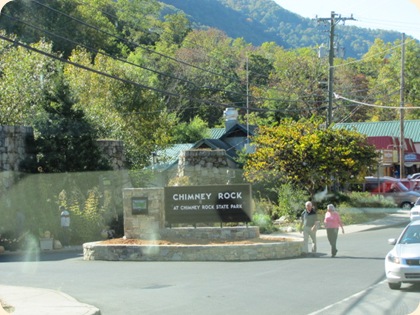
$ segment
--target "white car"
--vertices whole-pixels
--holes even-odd
[[[389,287],[395,290],[400,289],[402,283],[420,283],[420,220],[416,220],[409,223],[402,232],[398,239],[389,239],[388,242],[390,245],[394,245],[393,249],[385,256],[385,272]]]
[[[411,180],[416,179],[420,179],[420,173],[413,173],[415,174],[408,175],[407,178]]]
[[[420,197],[415,203],[413,207],[410,211],[410,220],[412,221],[420,219]]]

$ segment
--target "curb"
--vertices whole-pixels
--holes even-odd
[[[69,295],[59,291],[48,289],[0,285],[0,296],[2,296],[2,300],[8,304],[13,306],[14,310],[13,313],[8,313],[1,307],[5,313],[0,313],[2,315],[54,315],[58,314],[63,315],[74,315],[78,314],[83,315],[101,315],[100,310],[94,306],[79,302],[76,299]]]

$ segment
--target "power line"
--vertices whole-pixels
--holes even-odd
[[[136,86],[140,88],[150,90],[168,96],[180,97],[182,95],[152,87],[130,80],[121,78],[86,66],[66,59],[30,46],[1,35],[0,34],[0,39],[13,43],[16,45],[23,47],[28,50],[30,50],[48,57],[71,65],[109,78],[125,83]],[[187,97],[188,99],[201,102],[210,105],[215,105],[223,107],[229,107],[229,104],[222,104],[210,101],[198,99],[197,98]]]
[[[31,1],[44,7],[55,12],[63,15],[69,18],[74,20],[79,23],[86,26],[122,41],[140,48],[144,49],[150,53],[154,53],[164,57],[183,64],[214,75],[219,76],[232,80],[236,82],[241,82],[234,77],[228,77],[220,74],[185,62],[180,60],[155,51],[136,43],[127,40],[110,33],[102,30],[79,19],[73,17],[67,14],[56,9],[50,7],[46,5],[42,4],[35,0],[31,0]],[[219,92],[229,93],[240,96],[249,97],[239,92],[227,90],[210,86],[202,86],[201,89],[205,89],[214,91]],[[193,86],[197,86],[195,83],[188,80],[172,76],[155,70],[140,66],[141,65],[131,64],[137,66],[150,71],[169,77],[192,84]],[[92,51],[105,54],[92,48],[89,48],[85,45],[72,41],[68,39],[55,34],[48,32],[54,36],[58,36],[65,40],[78,44],[87,48]],[[300,101],[294,101],[282,99],[271,99],[274,100],[284,102],[297,102]],[[111,55],[107,54],[108,57],[124,62],[123,60]],[[111,14],[107,12],[101,11],[105,14],[117,18],[116,16]],[[260,76],[268,77],[255,72],[253,72]],[[81,3],[85,5],[84,1]],[[193,44],[197,46],[196,42]],[[201,48],[205,47],[199,46]],[[151,33],[150,31],[147,32]]]
[[[103,30],[97,27],[87,23],[77,18],[71,16],[63,12],[43,4],[35,0],[31,0],[31,1],[52,11],[58,13],[75,21],[83,25],[102,33],[108,36],[112,37],[132,46],[137,47],[143,49],[151,54],[156,54],[164,58],[166,58],[189,67],[192,67],[197,69],[214,75],[223,77],[228,78],[222,74],[218,73],[190,64],[186,62],[164,54],[144,46],[125,39]]]
[[[177,78],[158,71],[137,65],[110,55],[108,54],[104,54],[109,57],[120,61],[125,62],[134,66],[137,66],[149,71],[162,75],[166,75],[169,77],[196,85],[192,82],[181,78]],[[264,100],[277,101],[290,103],[294,103],[305,100],[289,100],[273,98],[253,98],[258,101]],[[168,92],[167,94],[174,96],[181,97],[185,97],[189,99],[205,103],[207,103],[200,99],[183,96],[176,93]],[[239,93],[211,87],[201,87],[204,88],[211,89],[226,92],[234,93],[240,95],[244,95]],[[264,111],[287,112],[292,110],[270,110],[252,108],[253,110]],[[75,42],[55,34],[48,32],[54,36],[57,36],[75,43]],[[99,52],[91,47],[84,46],[88,49],[95,52]],[[217,103],[213,102],[209,102],[208,104],[216,105]],[[222,104],[217,104],[226,107],[229,105]],[[158,92],[167,92],[157,89]],[[99,28],[93,27],[95,29],[101,31]],[[135,85],[139,83],[133,81]],[[34,1],[36,4],[40,2]],[[84,23],[88,26],[90,24]],[[144,88],[148,88],[146,85]],[[60,11],[53,9],[58,12]],[[258,74],[260,76],[264,76],[259,74]],[[205,71],[209,72],[206,69]],[[45,7],[49,8],[48,6]],[[31,24],[26,24],[29,25]],[[312,101],[315,102],[317,101]]]
[[[41,54],[45,56],[76,67],[100,75],[125,83],[136,86],[142,89],[150,90],[167,96],[178,97],[184,97],[190,100],[195,101],[209,105],[218,106],[225,108],[232,106],[229,104],[224,104],[215,102],[182,95],[176,93],[170,92],[156,88],[151,87],[131,80],[121,78],[80,64],[55,55],[38,49],[29,45],[20,42],[9,38],[4,36],[0,34],[0,39],[7,41],[15,45],[20,46],[28,50]],[[251,107],[248,109],[255,112],[285,112],[288,110],[274,110]],[[235,108],[242,109],[246,110],[246,107],[237,107]]]
[[[386,50],[379,52],[375,54],[366,56],[366,55],[361,58],[360,59],[348,62],[342,63],[338,65],[334,65],[334,68],[338,68],[353,64],[358,63],[367,62],[365,61],[378,56],[383,56],[392,51],[394,51],[405,44],[401,43],[396,45],[395,45]],[[407,44],[412,41],[417,41],[414,39],[410,39],[406,41],[406,45]]]
[[[194,83],[188,80],[181,78],[176,77],[166,73],[137,64],[134,63],[109,54],[101,50],[96,49],[86,45],[56,34],[49,31],[28,23],[17,18],[10,16],[6,14],[2,14],[12,20],[17,21],[29,27],[42,32],[49,35],[69,42],[79,46],[83,47],[92,52],[96,54],[100,54],[121,62],[143,69],[151,72],[177,80],[178,80],[195,85]]]
[[[79,46],[83,47],[92,52],[96,54],[100,54],[129,65],[137,67],[154,73],[163,76],[187,83],[191,85],[201,89],[205,89],[218,92],[222,92],[236,94],[240,96],[245,96],[241,93],[237,92],[214,87],[212,86],[203,86],[199,87],[193,82],[189,80],[171,75],[157,70],[153,69],[137,64],[128,61],[115,56],[113,56],[101,50],[96,49],[86,45],[72,40],[43,29],[34,25],[28,23],[17,18],[4,14],[8,18],[19,22],[29,27],[42,32],[49,35],[69,42]]]
[[[49,31],[42,29],[39,27],[26,22],[14,17],[4,14],[8,18],[19,22],[29,27],[46,34],[55,37],[72,43],[79,46],[83,47],[92,52],[103,55],[126,64],[133,66],[138,67],[151,72],[190,84],[194,86],[198,87],[195,83],[191,81],[186,79],[173,76],[141,65],[136,64],[109,54],[101,50],[98,50],[89,46],[85,45]],[[211,86],[202,86],[201,89],[205,89],[214,91],[218,92],[222,92],[235,94],[241,96],[246,96],[241,93],[234,91],[227,90],[218,88]],[[295,103],[303,100],[298,100],[266,98],[255,98],[256,101],[266,100],[286,102],[289,103]],[[267,76],[264,77],[268,78]]]
[[[378,108],[393,109],[399,109],[397,110],[404,109],[420,109],[420,107],[413,106],[411,107],[404,107],[398,106],[400,107],[395,106],[391,106],[379,105],[371,104],[354,100],[347,98],[338,94],[334,93],[335,100],[336,99],[341,99],[357,104],[372,107]]]
[[[119,61],[139,67],[152,72],[178,80],[186,82],[194,86],[198,86],[196,84],[190,81],[185,79],[172,76],[165,73],[126,61],[114,56],[105,53],[83,44],[81,44],[64,37],[42,29],[38,27],[25,22],[13,17],[7,16],[10,18],[20,21],[28,26],[43,32],[52,36],[54,36],[70,42],[84,47],[92,52],[99,53]],[[50,7],[40,3],[38,1],[32,0],[33,2],[42,6],[52,11],[63,15],[77,22],[94,29],[107,35],[112,36],[122,41],[127,41],[126,40],[102,30],[83,21],[79,19],[73,17],[56,9]],[[213,87],[211,86],[209,87],[205,86],[200,89],[206,89],[221,92],[236,94],[242,96],[246,96],[241,93],[235,91],[231,91]],[[220,74],[183,62],[183,63],[209,73],[217,75],[221,75]],[[288,102],[286,103],[303,101],[305,100],[297,100],[295,101],[283,99],[270,99],[273,101]],[[128,42],[153,53],[157,53],[149,48],[146,48],[131,42]],[[170,58],[175,61],[179,62],[179,60],[163,54],[158,53],[159,54],[165,57]],[[264,100],[256,98],[256,100]],[[317,102],[313,101],[315,103]]]
[[[158,74],[191,84],[192,85],[198,87],[195,83],[189,80],[177,77],[149,68],[136,64],[127,61],[120,58],[116,57],[83,44],[74,41],[64,37],[51,32],[47,31],[23,21],[13,17],[6,16],[10,18],[18,21],[28,26],[43,32],[50,35],[70,42],[74,44],[82,46],[95,53],[104,55],[124,63],[130,64]],[[218,73],[187,63],[166,55],[162,54],[138,44],[131,42],[109,33],[89,24],[82,21],[56,9],[50,7],[40,3],[34,0],[32,1],[46,8],[55,12],[63,15],[80,23],[85,26],[92,28],[109,36],[112,36],[122,41],[124,41],[135,46],[146,50],[150,53],[154,53],[158,54],[163,57],[172,59],[172,60],[197,69],[201,71],[220,76],[222,75]],[[230,93],[246,97],[242,93],[223,89],[212,86],[202,86],[201,89],[205,89],[218,92]],[[224,77],[228,79],[232,79],[232,77],[223,76]],[[234,80],[239,82],[235,77]]]

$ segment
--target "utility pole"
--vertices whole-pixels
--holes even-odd
[[[405,83],[405,78],[404,80],[405,74],[405,35],[406,34],[402,33],[402,39],[401,62],[401,68],[400,91],[400,146],[399,150],[400,162],[400,178],[405,178],[405,157],[404,152],[405,147],[404,124],[404,106],[405,101],[404,97]]]
[[[330,18],[316,18],[318,22],[325,21],[329,21],[330,25],[330,30],[329,53],[329,65],[328,88],[328,105],[327,114],[326,127],[328,128],[332,121],[333,96],[334,69],[334,39],[335,27],[339,22],[349,20],[355,20],[352,14],[350,18],[342,17],[333,11],[332,10]]]

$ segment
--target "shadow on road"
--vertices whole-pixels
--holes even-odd
[[[57,261],[76,258],[83,258],[83,252],[79,251],[53,251],[49,252],[33,251],[20,251],[18,252],[9,252],[0,254],[0,263],[15,262],[28,262],[51,261]]]

